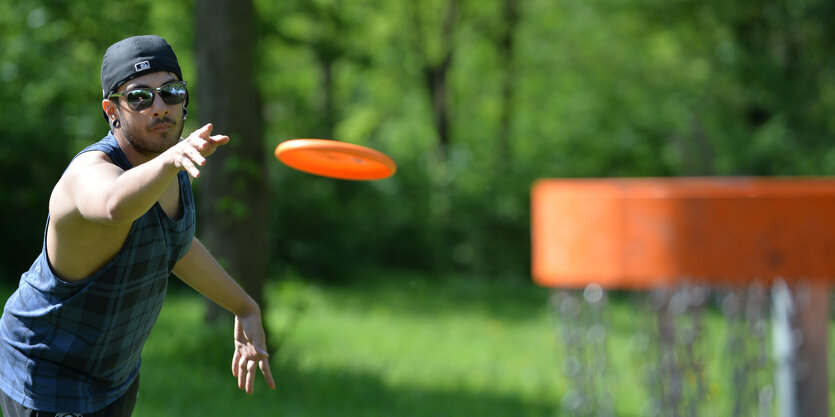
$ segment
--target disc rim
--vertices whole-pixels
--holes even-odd
[[[289,167],[312,174],[334,178],[352,180],[374,180],[388,178],[396,172],[396,164],[389,156],[379,151],[360,145],[328,139],[319,139],[304,138],[287,140],[281,143],[276,147],[275,154],[276,158]],[[325,159],[309,156],[329,152],[358,158],[370,164],[353,166],[344,164],[333,164],[321,163]]]

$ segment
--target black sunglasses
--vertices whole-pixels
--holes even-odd
[[[187,99],[188,93],[186,87],[186,81],[175,81],[156,88],[139,88],[124,92],[111,94],[107,98],[125,97],[130,108],[135,111],[140,111],[148,108],[152,105],[154,98],[154,92],[158,93],[163,102],[168,105],[173,105],[182,103]]]

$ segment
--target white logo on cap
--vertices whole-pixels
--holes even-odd
[[[136,63],[135,66],[135,71],[138,72],[145,70],[150,68],[150,64],[149,61],[141,61],[143,62]]]

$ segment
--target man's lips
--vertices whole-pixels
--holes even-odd
[[[159,132],[164,132],[170,129],[173,125],[173,124],[165,122],[161,122],[154,125],[151,129],[152,131]]]

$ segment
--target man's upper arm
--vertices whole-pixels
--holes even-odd
[[[172,272],[179,278],[185,281],[189,272],[194,266],[196,254],[202,248],[202,244],[200,244],[196,237],[192,237],[191,245],[185,255],[176,263]]]
[[[99,223],[111,223],[112,219],[109,204],[109,187],[124,171],[109,161],[106,155],[100,152],[92,151],[80,155],[72,162],[56,187],[56,191],[50,204],[51,215],[68,214],[70,209],[87,220]]]

